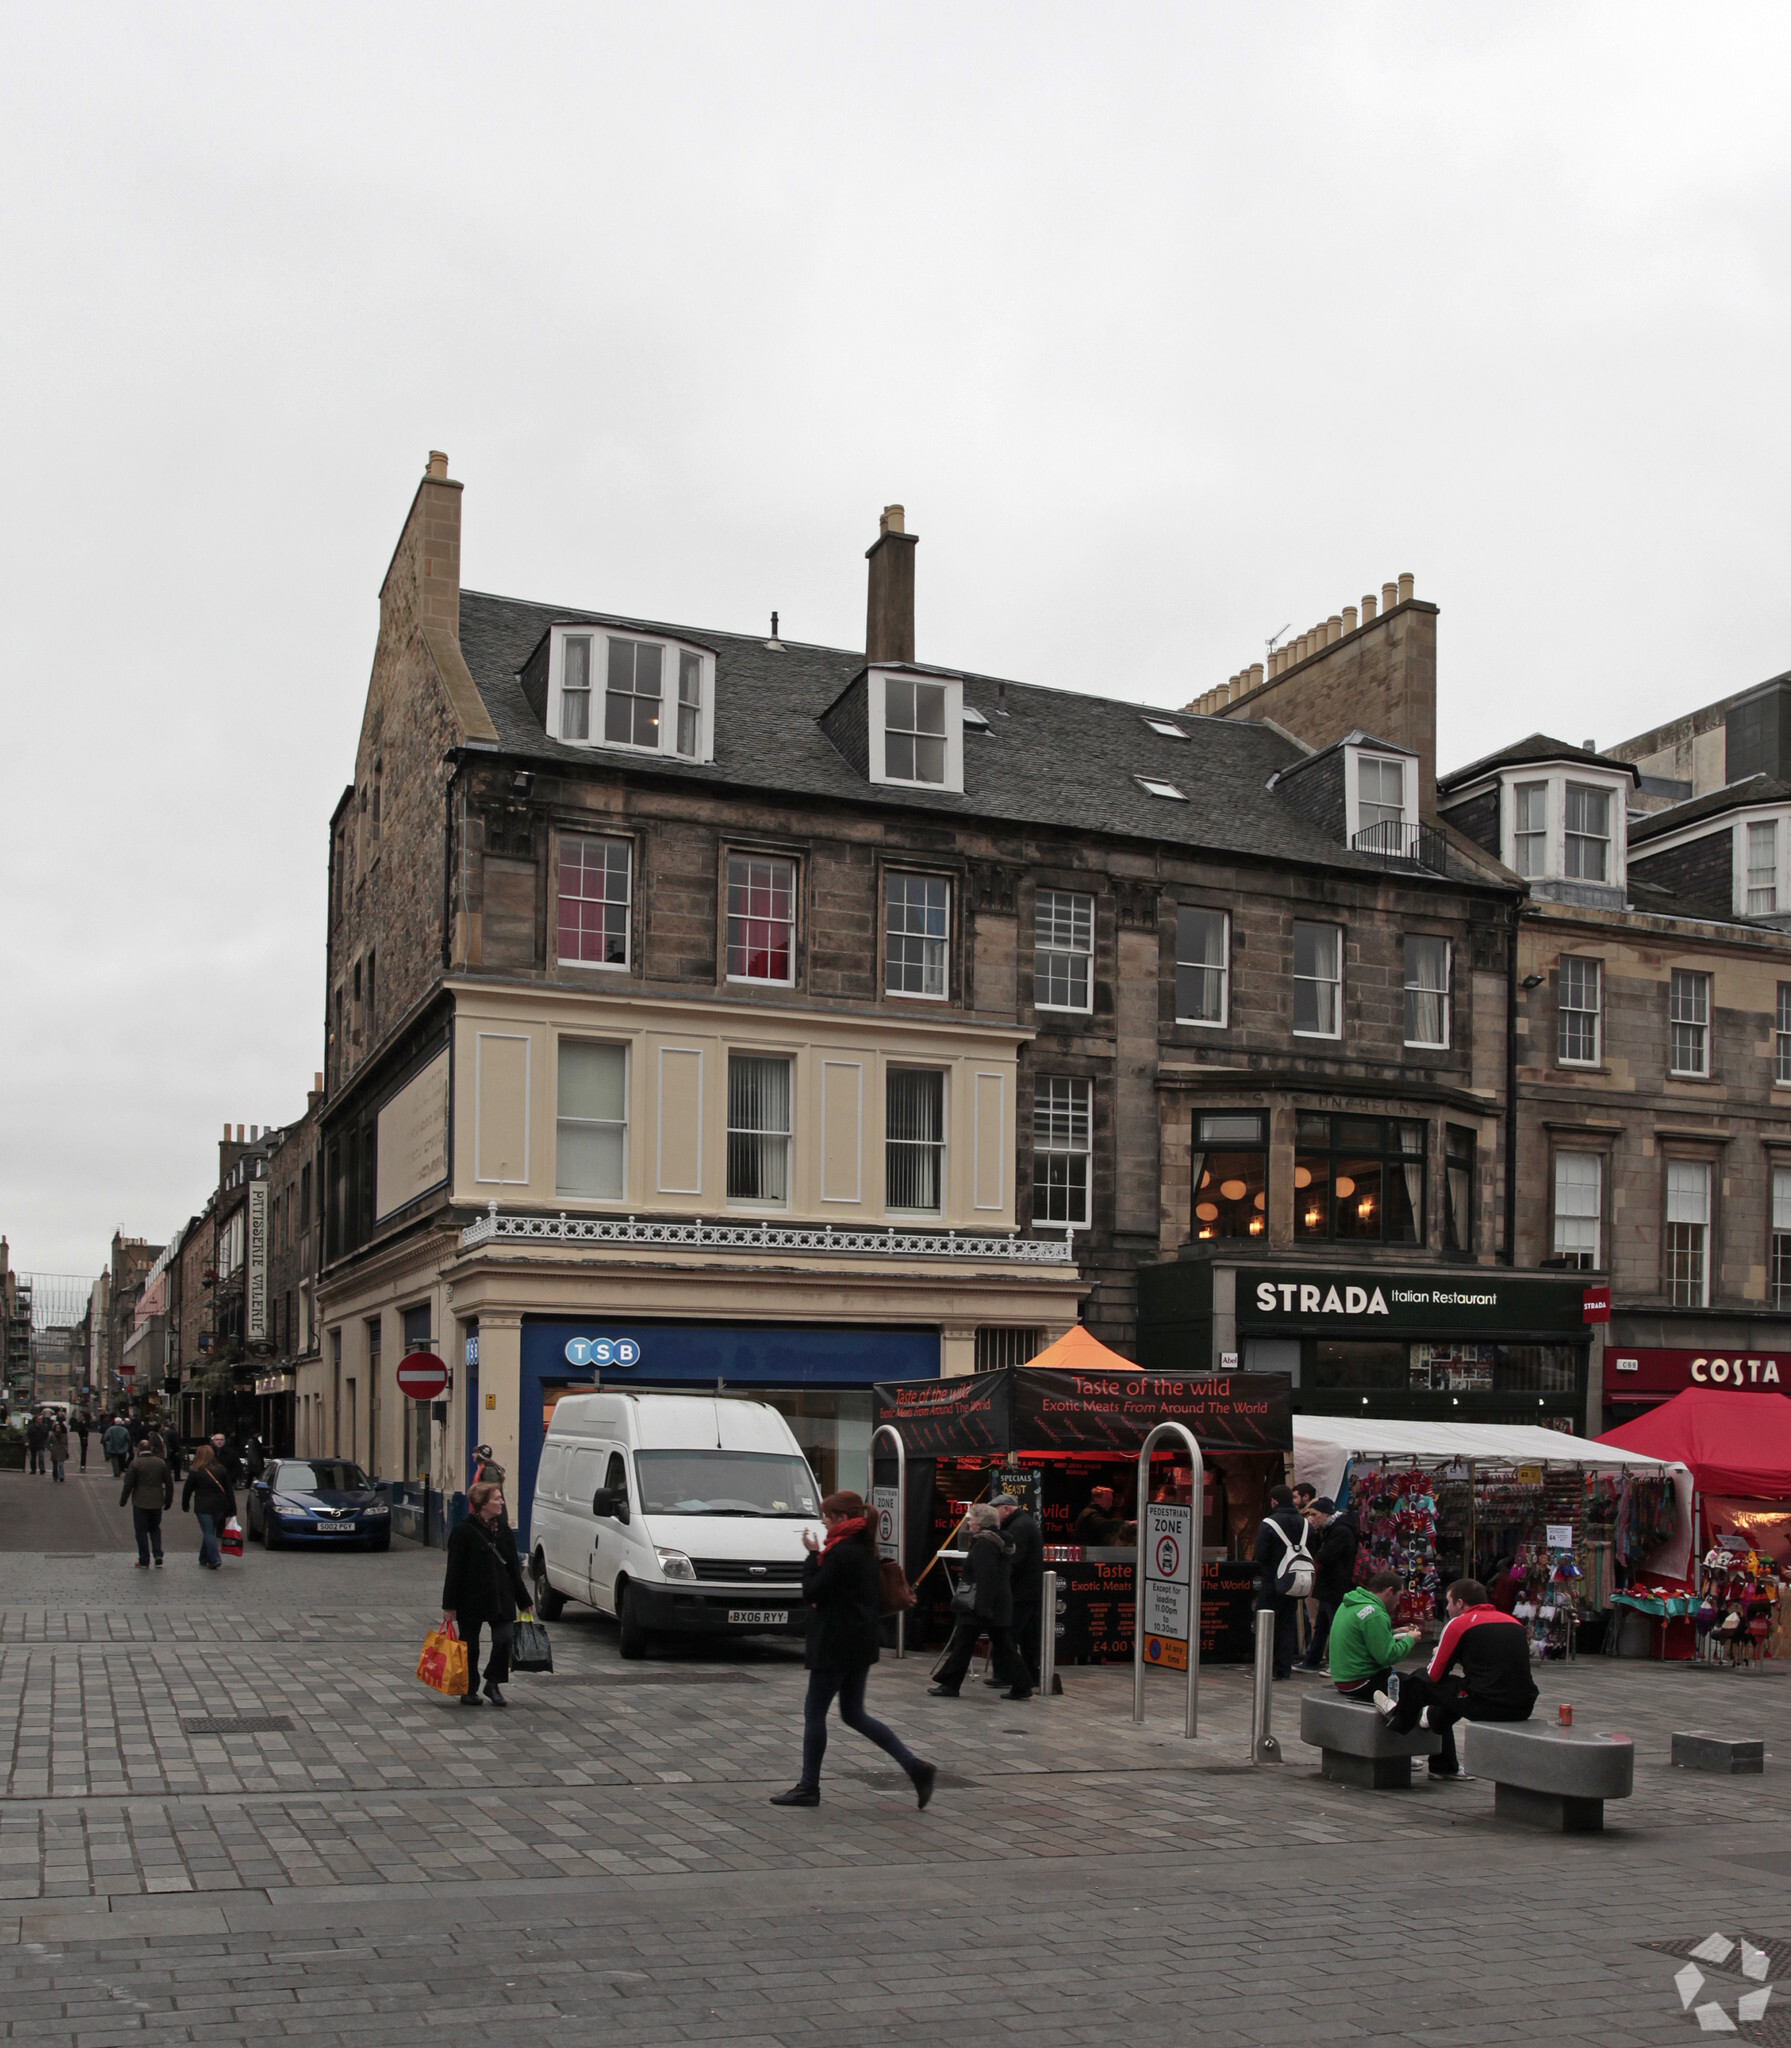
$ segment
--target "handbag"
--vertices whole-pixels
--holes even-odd
[[[240,1558],[244,1553],[244,1542],[242,1528],[236,1516],[232,1515],[227,1520],[218,1538],[220,1553]]]
[[[950,1612],[955,1618],[964,1619],[974,1618],[976,1613],[976,1587],[967,1580],[958,1585],[951,1595]]]
[[[429,1630],[415,1671],[419,1680],[436,1691],[450,1697],[464,1695],[468,1690],[468,1659],[466,1646],[451,1626]]]
[[[510,1661],[512,1671],[552,1673],[553,1664],[550,1640],[546,1626],[530,1614],[515,1621]]]
[[[878,1611],[881,1616],[904,1613],[917,1605],[917,1596],[907,1580],[900,1564],[895,1559],[888,1558],[878,1561]]]

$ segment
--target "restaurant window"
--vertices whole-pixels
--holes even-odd
[[[1449,1045],[1450,1003],[1450,946],[1446,938],[1407,934],[1404,940],[1405,1017],[1405,1044],[1416,1047],[1445,1048]]]
[[[792,1089],[792,1062],[787,1058],[732,1053],[728,1062],[727,1192],[730,1200],[783,1206],[789,1201]]]
[[[1425,1242],[1426,1122],[1391,1118],[1302,1114],[1296,1123],[1295,1238],[1415,1245]]]
[[[609,743],[658,750],[660,743],[660,723],[663,689],[664,646],[612,637],[609,641],[605,704],[605,740]]]
[[[1610,791],[1568,782],[1565,792],[1565,874],[1571,878],[1603,882],[1609,877]]]
[[[1708,1162],[1668,1159],[1667,1164],[1667,1288],[1674,1306],[1708,1306],[1709,1250],[1711,1191],[1711,1170]]]
[[[1746,915],[1770,915],[1776,911],[1777,843],[1776,820],[1750,822],[1747,829]]]
[[[562,1037],[558,1045],[556,1140],[556,1190],[559,1194],[595,1199],[620,1199],[624,1191],[626,1123],[626,1047]]]
[[[1602,1205],[1602,1159],[1599,1155],[1558,1150],[1555,1156],[1554,1191],[1554,1255],[1560,1263],[1571,1269],[1596,1270],[1599,1264]]]
[[[886,1093],[886,1205],[890,1210],[936,1212],[942,1208],[944,1157],[944,1072],[934,1070],[892,1068],[888,1071]]]
[[[950,884],[942,878],[893,873],[886,878],[886,993],[943,1000],[948,992],[947,944],[949,932]]]
[[[568,740],[587,741],[590,735],[591,680],[590,675],[591,641],[588,636],[567,637],[564,645],[561,690],[561,737]]]
[[[1705,1077],[1709,1074],[1709,1025],[1710,975],[1702,972],[1674,969],[1671,976],[1670,1002],[1671,1072],[1675,1075]]]
[[[556,950],[561,963],[589,966],[626,968],[629,963],[631,848],[627,841],[567,835],[560,840]]]
[[[1547,783],[1519,784],[1514,791],[1514,865],[1518,874],[1525,877],[1541,877],[1547,872]]]
[[[1266,1230],[1266,1200],[1268,1181],[1268,1117],[1264,1112],[1201,1114],[1194,1119],[1192,1171],[1193,1235],[1197,1240],[1262,1238]]]
[[[1091,1008],[1094,898],[1090,895],[1040,889],[1035,906],[1035,1005],[1040,1008],[1088,1012]]]
[[[1563,956],[1559,964],[1558,1062],[1569,1065],[1597,1065],[1600,1059],[1601,963],[1595,959]]]
[[[1471,1127],[1445,1125],[1445,1249],[1462,1253],[1473,1252],[1473,1199],[1476,1176],[1476,1133]]]
[[[1229,918],[1225,912],[1182,906],[1177,910],[1176,977],[1176,1018],[1178,1022],[1222,1026],[1227,1022]]]
[[[1294,962],[1293,1027],[1295,1034],[1338,1038],[1341,1032],[1341,927],[1295,922],[1293,929]]]
[[[792,860],[737,855],[729,857],[727,976],[731,980],[788,985],[793,982],[793,944],[796,868]]]
[[[1090,1221],[1089,1198],[1092,1084],[1087,1080],[1056,1076],[1039,1076],[1035,1083],[1033,1216],[1035,1223],[1085,1225]]]
[[[1778,1309],[1791,1308],[1791,1167],[1773,1167],[1772,1175],[1771,1262],[1772,1272],[1773,1306]]]

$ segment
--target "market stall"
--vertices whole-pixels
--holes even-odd
[[[943,1632],[948,1591],[943,1572],[929,1569],[972,1502],[1007,1490],[1023,1497],[1039,1515],[1049,1564],[1059,1577],[1058,1663],[1131,1661],[1140,1451],[1152,1427],[1178,1421],[1190,1429],[1203,1453],[1202,1659],[1211,1662],[1248,1662],[1252,1654],[1253,1568],[1247,1563],[1270,1487],[1283,1475],[1290,1438],[1290,1385],[1284,1376],[1232,1374],[1201,1378],[1145,1373],[1079,1330],[1027,1365],[957,1379],[885,1384],[876,1387],[876,1422],[899,1431],[907,1455],[907,1570],[935,1635]],[[1184,1453],[1152,1458],[1150,1499],[1189,1501],[1193,1482]],[[893,1481],[893,1458],[878,1480]]]
[[[1570,1657],[1585,1619],[1604,1614],[1631,1585],[1682,1584],[1690,1559],[1690,1476],[1661,1457],[1526,1425],[1456,1424],[1303,1415],[1293,1422],[1295,1477],[1354,1512],[1360,1531],[1358,1579],[1378,1569],[1397,1569],[1408,1581],[1400,1621],[1428,1625],[1440,1614],[1442,1589],[1459,1576],[1477,1578],[1528,1625],[1537,1658]]]
[[[1686,1389],[1647,1413],[1604,1434],[1600,1444],[1675,1460],[1689,1470],[1695,1498],[1687,1526],[1696,1530],[1697,1563],[1694,1580],[1663,1616],[1683,1622],[1697,1654],[1712,1662],[1747,1662],[1791,1653],[1791,1400],[1781,1393],[1699,1386]]]

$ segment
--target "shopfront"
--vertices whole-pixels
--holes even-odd
[[[1288,1375],[1295,1414],[1353,1414],[1418,1421],[1535,1424],[1577,1432],[1588,1428],[1589,1356],[1599,1307],[1581,1278],[1474,1266],[1399,1268],[1378,1264],[1309,1264],[1294,1258],[1250,1265],[1222,1263],[1193,1246],[1175,1260],[1139,1272],[1139,1362],[1155,1371],[1228,1369]]]
[[[517,1521],[525,1524],[545,1432],[559,1397],[603,1384],[606,1388],[712,1394],[763,1401],[785,1415],[824,1492],[863,1485],[873,1425],[873,1387],[881,1381],[938,1379],[940,1368],[940,1331],[936,1328],[819,1327],[811,1325],[690,1323],[618,1318],[523,1317],[521,1335],[521,1389]],[[482,1392],[476,1356],[465,1368],[467,1442],[476,1446],[488,1392]]]
[[[1645,1341],[1662,1336],[1683,1336],[1682,1331],[1658,1329],[1659,1318],[1646,1323],[1614,1322],[1604,1350],[1602,1387],[1606,1426],[1616,1426],[1654,1408],[1690,1387],[1737,1391],[1791,1393],[1791,1328],[1738,1319],[1729,1324],[1700,1324],[1698,1344]]]

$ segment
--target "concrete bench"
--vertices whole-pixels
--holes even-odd
[[[1737,1739],[1699,1731],[1675,1731],[1671,1740],[1671,1759],[1674,1766],[1720,1774],[1764,1774],[1764,1739]]]
[[[1440,1736],[1425,1729],[1401,1735],[1389,1729],[1371,1703],[1347,1699],[1334,1692],[1311,1692],[1302,1696],[1300,1714],[1301,1742],[1321,1750],[1321,1775],[1334,1782],[1372,1789],[1390,1789],[1411,1786],[1413,1758],[1435,1756],[1440,1751]]]
[[[1563,1832],[1601,1831],[1605,1800],[1630,1796],[1633,1790],[1634,1746],[1630,1737],[1528,1723],[1470,1721],[1460,1724],[1464,1742],[1464,1767],[1471,1776],[1493,1780],[1497,1817]]]

